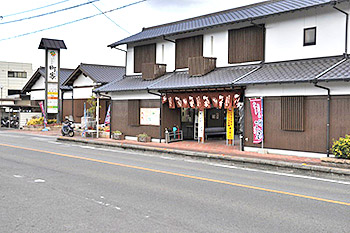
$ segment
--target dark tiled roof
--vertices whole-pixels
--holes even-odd
[[[215,87],[220,87],[231,86],[233,81],[247,74],[259,66],[255,66],[236,66],[230,67],[218,68],[211,72],[203,76],[195,77],[189,77],[188,71],[176,72],[170,75],[165,79],[150,86],[149,89],[161,90],[166,89],[187,89],[192,88]]]
[[[147,90],[150,86],[167,78],[167,77],[172,74],[167,74],[155,80],[143,80],[141,75],[129,76],[124,77],[122,80],[112,82],[112,83],[107,84],[99,88],[95,91],[102,92],[125,91],[143,90]]]
[[[75,79],[82,73],[83,73],[93,80],[95,82],[104,84],[109,83],[113,81],[122,79],[125,74],[125,67],[117,66],[101,65],[89,64],[81,63],[70,76],[66,81],[64,84],[67,85],[72,85]]]
[[[67,48],[63,40],[59,40],[53,39],[42,38],[40,43],[39,45],[39,49],[67,49]]]
[[[25,85],[22,90],[22,92],[29,91],[32,87],[38,80],[40,77],[44,77],[46,76],[45,67],[41,67],[37,69],[37,70],[28,81]],[[63,84],[73,72],[75,70],[71,69],[61,68],[60,71],[60,89],[63,90],[71,90],[71,88],[67,86],[64,86]]]
[[[318,80],[325,81],[345,80],[350,80],[350,60],[347,60],[336,67],[329,72],[319,78]]]
[[[289,12],[321,6],[333,3],[332,0],[271,0],[269,1],[263,2],[232,9],[206,15],[157,26],[143,29],[143,31],[124,39],[109,45],[109,47],[114,47],[119,45],[165,36],[175,35],[175,34],[199,30],[205,28],[217,26],[225,24],[229,24],[241,22]],[[346,0],[341,0],[337,2],[345,1]]]
[[[298,82],[312,81],[318,75],[338,62],[342,59],[341,55],[337,57],[320,58],[300,60],[270,63],[265,64],[258,70],[240,80],[233,83],[236,85],[261,84],[277,83]]]

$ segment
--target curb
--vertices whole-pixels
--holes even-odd
[[[173,154],[185,156],[201,158],[214,159],[225,161],[229,161],[243,163],[272,166],[284,168],[298,169],[299,170],[314,172],[329,173],[339,175],[350,176],[350,169],[346,169],[313,165],[301,164],[289,162],[253,158],[241,157],[228,156],[226,157],[222,155],[203,152],[198,152],[181,150],[173,149],[161,148],[146,146],[142,146],[130,144],[121,143],[117,142],[113,143],[92,141],[83,139],[70,138],[62,137],[58,137],[56,141],[61,141],[74,143],[79,144],[87,144],[101,146],[118,148],[152,152]]]

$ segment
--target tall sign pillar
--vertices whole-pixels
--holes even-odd
[[[61,114],[62,104],[60,86],[60,49],[67,49],[65,44],[63,40],[59,40],[53,39],[42,38],[38,49],[45,49],[45,73],[46,71],[45,80],[45,112],[47,116],[52,115],[50,114],[56,115],[57,122],[61,122]]]

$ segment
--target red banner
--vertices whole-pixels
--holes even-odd
[[[264,135],[263,134],[263,102],[262,98],[257,98],[259,99],[250,99],[251,112],[253,123],[253,143],[256,144],[261,143],[263,140]]]
[[[168,97],[169,107],[171,109],[175,109],[175,105],[174,100],[172,96],[170,96]]]
[[[174,97],[176,105],[178,108],[182,108],[183,107],[182,100],[180,97],[176,96]]]

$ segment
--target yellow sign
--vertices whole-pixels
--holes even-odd
[[[232,139],[233,141],[234,137],[234,109],[229,110],[228,108],[227,112],[226,125],[226,136],[228,140]]]

